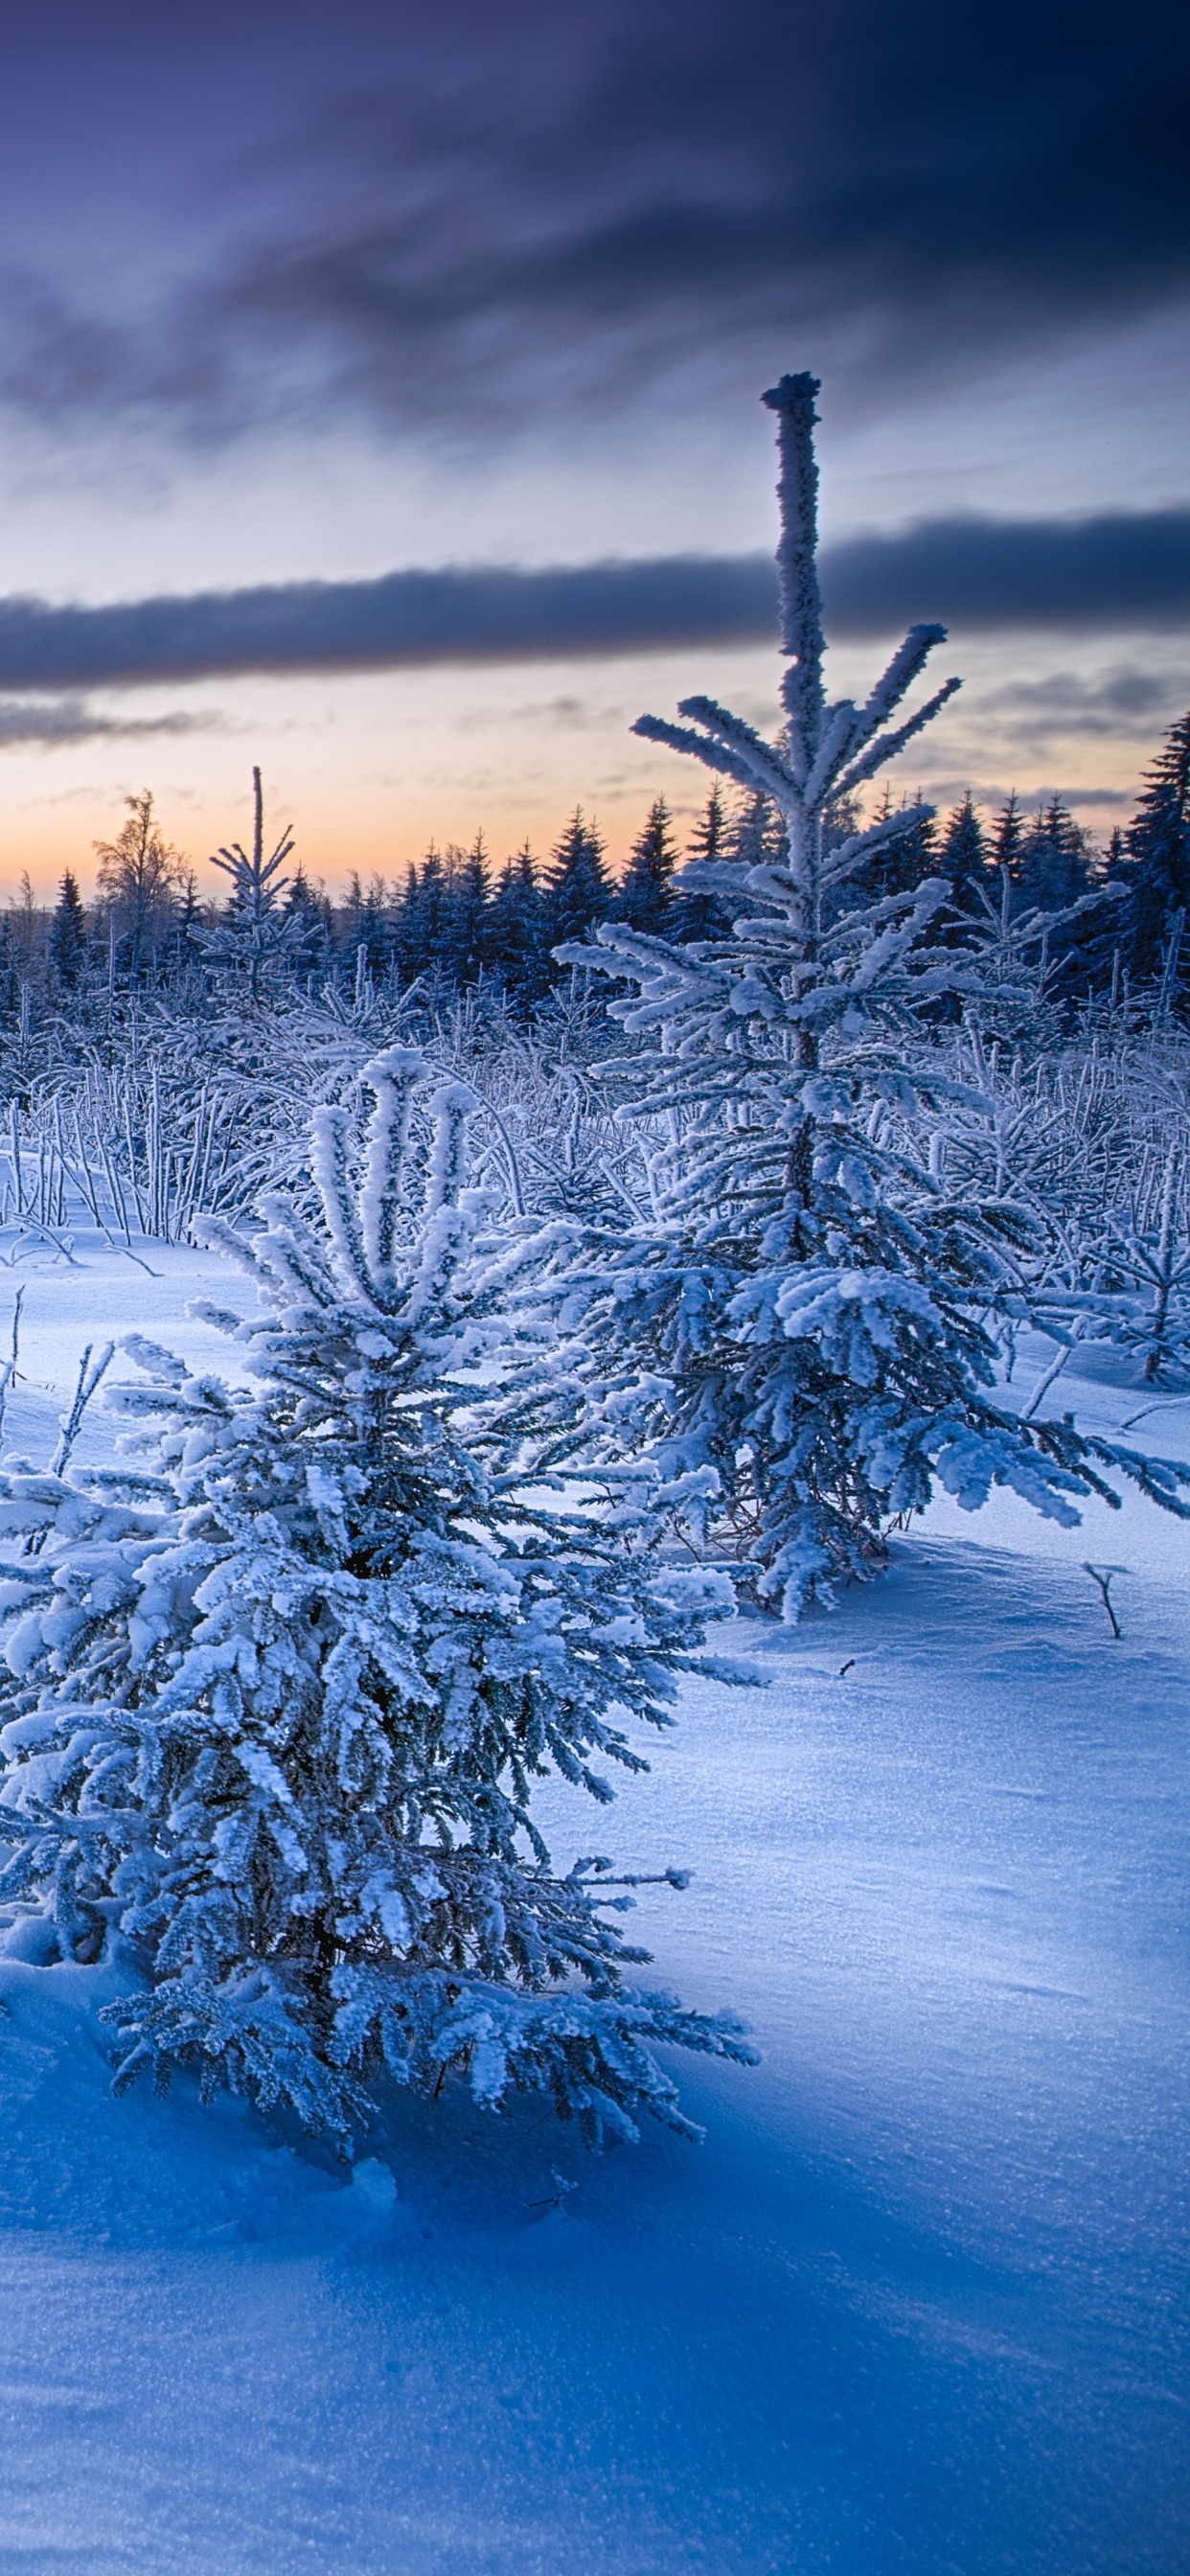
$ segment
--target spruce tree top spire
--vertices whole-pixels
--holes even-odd
[[[831,891],[858,872],[875,848],[907,827],[913,815],[888,816],[826,851],[823,819],[897,756],[961,685],[953,676],[916,712],[895,728],[890,722],[947,629],[937,623],[913,625],[862,707],[847,699],[828,703],[823,686],[824,635],[816,563],[817,470],[813,442],[818,379],[804,372],[784,377],[762,397],[779,422],[781,536],[777,554],[780,606],[779,644],[788,665],[780,691],[788,723],[779,739],[769,744],[750,725],[710,698],[695,695],[681,702],[682,726],[645,714],[633,726],[634,733],[693,756],[769,802],[784,819],[789,861],[778,877],[770,871],[763,892],[780,903],[806,962],[813,956]]]
[[[763,403],[779,415],[780,471],[778,485],[781,531],[778,551],[780,650],[792,663],[782,682],[781,696],[789,719],[791,753],[807,770],[818,748],[824,705],[822,664],[825,647],[816,563],[818,474],[813,439],[820,380],[805,371],[785,376],[762,396]]]

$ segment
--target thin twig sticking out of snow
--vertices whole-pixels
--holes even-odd
[[[27,1215],[20,1220],[20,1227],[10,1253],[3,1255],[7,1267],[13,1267],[18,1256],[30,1240],[50,1246],[69,1266],[77,1269],[81,1266],[75,1259],[66,1239],[51,1227],[38,1221],[35,1217]]]
[[[1070,1340],[1062,1345],[1055,1359],[1043,1374],[1039,1381],[1028,1406],[1020,1418],[1025,1422],[1033,1418],[1042,1399],[1065,1367],[1075,1346],[1082,1337],[1080,1323],[1076,1320]]]
[[[14,1306],[12,1322],[12,1342],[10,1358],[0,1368],[0,1433],[2,1433],[8,1398],[15,1385],[18,1361],[20,1320],[25,1290],[23,1284],[17,1291]]]
[[[1113,1639],[1120,1640],[1122,1633],[1116,1614],[1109,1597],[1110,1585],[1116,1569],[1101,1571],[1085,1560],[1084,1569],[1091,1577],[1099,1589],[1111,1626]]]
[[[1190,1400],[1186,1397],[1169,1396],[1143,1408],[1137,1413],[1125,1420],[1121,1427],[1124,1431],[1135,1426],[1153,1413],[1166,1410],[1171,1404]]]

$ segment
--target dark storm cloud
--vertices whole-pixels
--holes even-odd
[[[0,688],[116,687],[247,672],[341,671],[612,655],[713,640],[746,642],[775,633],[776,576],[769,558],[679,558],[526,571],[484,567],[399,572],[368,581],[261,586],[236,592],[160,598],[100,608],[58,608],[30,599],[0,600]]]
[[[400,571],[370,581],[299,583],[91,607],[57,607],[29,598],[0,599],[0,687],[16,691],[139,686],[233,674],[337,671],[616,656],[695,645],[775,642],[776,574],[767,556],[680,557],[524,571],[494,566]],[[929,521],[893,537],[863,536],[825,550],[822,569],[828,630],[839,639],[889,635],[921,616],[940,617],[963,631],[1029,627],[1162,627],[1190,623],[1190,509],[1066,522]]]
[[[1190,200],[1185,173],[1186,12],[1160,0],[1135,13],[1009,0],[992,12],[956,11],[948,0],[834,0],[829,10],[802,0],[596,0],[584,11],[446,0],[436,11],[347,0],[329,12],[184,10],[146,46],[140,12],[119,10],[77,17],[75,50],[57,48],[51,154],[82,220],[76,256],[13,265],[1,386],[12,403],[55,423],[141,415],[210,438],[280,410],[361,413],[391,426],[445,426],[485,444],[530,417],[616,406],[665,378],[693,405],[732,370],[824,358],[874,397],[1092,318],[1148,310],[1185,287],[1190,259]],[[105,185],[87,136],[125,74],[136,81],[144,204],[129,293],[107,272],[83,283],[89,192]],[[118,187],[135,232],[136,156],[122,156]]]
[[[927,614],[966,630],[1021,627],[1177,627],[1190,619],[1190,508],[1179,507],[1143,513],[1106,513],[1080,521],[1002,521],[969,517],[924,522],[894,535],[864,535],[826,550],[823,565],[823,589],[828,621],[836,635],[882,634]]]

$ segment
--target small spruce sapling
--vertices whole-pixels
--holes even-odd
[[[134,1336],[123,1345],[145,1377],[108,1394],[148,1464],[37,1475],[12,1466],[0,1479],[0,1530],[23,1546],[0,1597],[9,1614],[0,1734],[4,1897],[46,1917],[62,1957],[120,1962],[129,1988],[111,2007],[121,2086],[151,2065],[162,2084],[178,2064],[346,2138],[367,2116],[370,2074],[436,2090],[451,2067],[492,2107],[516,2088],[542,2092],[590,2138],[633,2134],[642,2110],[688,2130],[655,2042],[750,2060],[736,2023],[701,2017],[624,1980],[649,1954],[625,1945],[610,1916],[631,1902],[600,1857],[556,1876],[530,1808],[534,1782],[550,1768],[605,1802],[604,1764],[645,1769],[624,1722],[668,1723],[668,1705],[725,1588],[657,1562],[642,1513],[593,1518],[563,1496],[553,1509],[532,1494],[540,1349],[519,1362],[501,1315],[509,1281],[539,1257],[531,1232],[499,1234],[489,1193],[466,1188],[466,1132],[475,1097],[460,1083],[437,1089],[425,1114],[426,1067],[415,1051],[391,1050],[364,1070],[372,1105],[361,1139],[343,1110],[315,1114],[313,1219],[274,1194],[250,1236],[209,1219],[206,1236],[250,1272],[266,1311],[250,1323],[211,1305],[197,1311],[230,1335],[248,1386],[204,1375]]]
[[[305,935],[305,926],[283,902],[291,881],[280,873],[294,845],[291,833],[283,832],[270,855],[265,857],[263,794],[260,768],[253,767],[254,830],[251,855],[236,842],[220,850],[209,862],[232,879],[232,891],[223,922],[200,935],[203,949],[213,960],[236,967],[246,975],[250,1000],[258,1001],[267,971],[283,961],[291,962]]]

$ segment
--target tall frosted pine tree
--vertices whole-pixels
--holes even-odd
[[[944,944],[950,881],[939,875],[866,899],[881,853],[930,821],[930,808],[900,808],[838,839],[832,821],[930,722],[960,684],[951,678],[912,714],[900,712],[944,628],[915,625],[865,702],[827,701],[816,549],[815,378],[800,373],[765,395],[779,430],[781,733],[773,743],[707,696],[684,701],[681,725],[645,715],[634,730],[731,780],[779,823],[751,864],[696,862],[677,884],[730,906],[728,933],[679,944],[611,922],[559,954],[637,986],[609,1009],[644,1046],[619,1066],[650,1170],[649,1205],[634,1228],[596,1231],[557,1262],[556,1292],[582,1324],[600,1365],[583,1432],[589,1458],[633,1452],[681,1502],[688,1531],[747,1562],[758,1597],[791,1617],[837,1577],[869,1574],[884,1562],[887,1518],[923,1507],[937,1481],[969,1508],[1002,1483],[1063,1522],[1077,1520],[1077,1497],[1107,1490],[1099,1467],[1115,1464],[1176,1511],[1187,1475],[1080,1436],[1069,1420],[1020,1422],[995,1400],[995,1350],[980,1318],[1014,1280],[1012,1211],[955,1200],[945,1180],[883,1135],[947,1089],[901,1037],[924,1007],[934,1019],[974,984],[970,961]]]
[[[603,1523],[532,1488],[538,1382],[555,1387],[548,1351],[512,1349],[503,1315],[509,1281],[541,1258],[532,1238],[495,1230],[489,1193],[466,1188],[466,1133],[475,1098],[459,1083],[432,1091],[417,1053],[393,1049],[364,1069],[371,1108],[361,1131],[342,1110],[316,1113],[311,1217],[273,1195],[251,1237],[210,1221],[208,1233],[256,1282],[262,1318],[199,1310],[230,1337],[248,1386],[201,1375],[135,1337],[125,1345],[144,1377],[112,1393],[146,1468],[0,1476],[0,1527],[25,1545],[7,1584],[0,1790],[3,1897],[28,1913],[40,1956],[122,1964],[128,1991],[106,2012],[117,2033],[119,2083],[181,2064],[342,2136],[366,2119],[368,2076],[377,2070],[435,2092],[453,2067],[490,2106],[518,2088],[540,2092],[589,2136],[633,2133],[642,2110],[685,2127],[657,2041],[748,2059],[733,2023],[704,2019],[624,1979],[648,1954],[624,1945],[612,1917],[628,1903],[599,1857],[556,1875],[532,1813],[533,1784],[549,1769],[605,1802],[604,1767],[646,1768],[625,1726],[667,1723],[668,1702],[724,1586],[665,1567],[650,1549],[647,1515],[628,1504]]]

